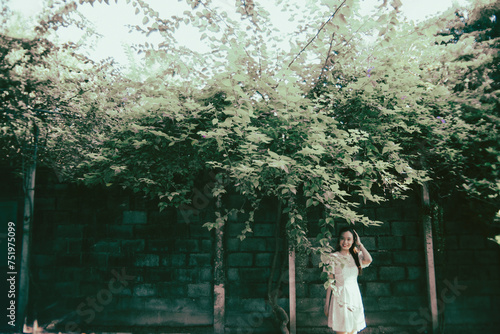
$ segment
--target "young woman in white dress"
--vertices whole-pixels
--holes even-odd
[[[369,265],[372,261],[372,257],[361,242],[359,237],[355,230],[348,226],[341,229],[339,235],[339,239],[336,251],[329,256],[331,260],[327,270],[329,278],[334,280],[335,292],[329,286],[327,293],[324,312],[328,319],[328,326],[337,334],[350,334],[357,333],[366,327],[363,305],[357,279],[363,268]]]

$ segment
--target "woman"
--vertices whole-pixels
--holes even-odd
[[[325,314],[328,318],[328,327],[332,328],[337,334],[350,334],[357,333],[366,327],[363,305],[357,279],[363,268],[369,265],[372,261],[372,257],[361,242],[359,236],[353,228],[349,227],[345,227],[340,230],[339,236],[339,240],[336,251],[331,254],[331,260],[327,270],[329,278],[335,281],[335,292],[329,287],[327,290],[327,296],[325,304]]]

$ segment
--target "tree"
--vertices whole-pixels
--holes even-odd
[[[114,72],[90,66],[79,77],[68,70],[64,90],[59,76],[45,77],[45,84],[33,90],[42,97],[55,97],[43,110],[61,109],[73,116],[64,120],[65,127],[51,123],[48,147],[57,147],[62,156],[71,158],[57,164],[69,177],[78,178],[86,184],[114,185],[130,189],[159,200],[159,208],[188,206],[192,200],[192,190],[200,175],[213,172],[217,180],[210,190],[216,201],[216,219],[205,224],[209,228],[219,230],[235,212],[246,218],[246,225],[239,238],[252,232],[253,216],[263,198],[272,197],[279,203],[277,215],[283,218],[289,247],[300,251],[325,253],[332,250],[328,242],[334,225],[340,223],[380,224],[362,215],[358,209],[366,200],[378,203],[388,198],[401,196],[432,178],[436,199],[458,187],[498,208],[498,141],[494,130],[498,122],[498,99],[496,84],[497,39],[490,29],[479,38],[467,38],[477,33],[462,28],[464,17],[457,16],[437,18],[416,27],[403,21],[399,14],[399,0],[383,6],[371,18],[358,16],[358,1],[322,1],[298,8],[296,3],[276,2],[293,19],[299,12],[297,32],[287,36],[291,41],[289,49],[265,8],[253,1],[237,2],[234,14],[220,10],[211,1],[187,0],[189,7],[182,16],[163,17],[144,1],[128,1],[144,19],[135,29],[149,35],[161,35],[160,44],[146,43],[137,49],[145,55],[150,75],[125,79]],[[37,30],[44,33],[70,23],[77,7],[74,2],[61,1],[59,7],[47,11]],[[183,25],[197,28],[210,51],[201,54],[180,45],[174,33]],[[15,117],[4,129],[26,128],[27,120],[39,121],[35,113]],[[284,333],[286,317],[269,290],[269,299]],[[246,201],[242,207],[224,206],[228,193],[240,194]],[[17,99],[9,109],[31,111],[32,101]],[[23,63],[35,77],[45,72],[27,63]],[[307,234],[312,223],[322,232],[315,238]],[[318,222],[309,218],[312,211],[322,212]],[[484,97],[481,107],[475,101],[476,93]],[[95,4],[94,0],[80,0],[80,5]],[[482,148],[480,160],[475,156],[478,146]],[[475,84],[461,85],[466,77]],[[48,73],[57,69],[47,63]],[[4,140],[11,138],[5,131]]]
[[[18,319],[26,320],[29,293],[31,228],[33,219],[36,168],[38,164],[51,168],[61,177],[82,159],[80,153],[81,145],[97,145],[110,125],[108,115],[125,103],[119,85],[119,77],[108,63],[97,64],[75,53],[75,48],[71,45],[56,45],[48,40],[44,34],[38,35],[34,32],[27,32],[24,38],[17,25],[11,25],[11,13],[7,6],[3,6],[1,14],[3,24],[0,34],[0,141],[1,163],[16,169],[17,175],[23,177],[24,205],[24,213],[19,254],[20,291],[18,305]],[[19,321],[18,325],[22,328],[23,322]]]
[[[309,252],[321,245],[327,250],[332,227],[339,222],[378,224],[356,211],[362,201],[380,202],[384,200],[383,191],[390,196],[401,195],[412,182],[422,180],[424,175],[407,163],[399,153],[399,146],[381,136],[375,138],[366,130],[344,127],[332,112],[338,106],[325,106],[321,96],[310,97],[310,93],[331,70],[333,63],[340,63],[339,73],[351,71],[349,64],[357,55],[355,29],[361,29],[362,23],[353,16],[351,29],[346,20],[356,9],[352,2],[325,1],[312,7],[304,28],[306,42],[294,45],[289,53],[265,47],[281,41],[273,32],[266,10],[248,0],[235,8],[243,20],[237,21],[211,7],[210,2],[188,1],[192,8],[183,18],[160,19],[152,8],[140,1],[134,4],[145,13],[146,32],[159,31],[166,40],[158,48],[143,46],[148,59],[167,69],[130,88],[138,98],[133,108],[126,109],[116,115],[118,120],[99,149],[89,154],[81,166],[86,184],[113,184],[132,189],[160,200],[160,207],[188,205],[191,200],[191,191],[200,172],[212,171],[218,175],[219,182],[210,191],[220,204],[215,221],[205,223],[208,228],[220,229],[235,212],[248,218],[240,239],[252,231],[253,216],[263,198],[274,197],[280,202],[278,215],[284,217],[287,240],[291,248]],[[199,62],[200,55],[181,47],[177,48],[173,32],[184,21],[199,28],[215,52],[204,55],[203,59],[211,65],[209,70]],[[319,222],[321,232],[318,243],[307,236],[308,212],[317,207],[324,213]],[[222,206],[229,190],[246,198],[246,205],[239,208]],[[269,300],[281,326],[281,331],[286,332],[286,318],[270,292]]]

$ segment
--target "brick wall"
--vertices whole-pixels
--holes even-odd
[[[268,284],[275,248],[275,241],[276,203],[270,200],[266,200],[262,202],[263,209],[255,215],[255,222],[252,226],[253,231],[241,242],[237,237],[244,228],[244,217],[230,221],[226,227],[226,275],[227,279],[226,288],[226,333],[263,333],[276,332],[276,326],[274,322],[271,307],[267,302],[268,296]],[[279,295],[278,304],[288,312],[289,308],[288,295],[288,275],[286,275],[281,286],[283,292]],[[278,265],[273,282],[275,288],[279,274],[279,268],[284,256],[287,258],[287,254],[279,252]],[[279,246],[281,249],[283,240],[279,238]]]
[[[210,206],[188,212],[171,211],[159,212],[155,203],[148,202],[133,194],[111,189],[88,189],[60,183],[50,172],[39,171],[37,177],[35,213],[32,253],[32,300],[40,323],[61,330],[93,329],[108,326],[130,330],[130,326],[193,327],[210,328],[213,322],[213,283],[214,235],[201,226],[211,214]],[[375,259],[359,279],[368,327],[363,333],[423,333],[429,328],[422,229],[419,224],[418,201],[411,200],[364,207],[367,215],[385,222],[381,227],[356,227],[364,243]],[[441,321],[446,324],[447,333],[460,333],[460,329],[481,328],[488,324],[499,325],[500,320],[496,315],[500,295],[499,246],[486,239],[496,231],[467,215],[465,206],[460,205],[448,211],[435,235],[437,286]],[[253,231],[241,243],[237,238],[243,226],[244,217],[232,217],[225,227],[224,247],[226,302],[226,333],[277,333],[270,306],[266,303],[268,278],[275,247],[276,202],[264,201],[262,210],[256,215]],[[319,259],[317,255],[305,256],[297,254],[297,325],[300,333],[326,333],[326,319],[323,314],[325,290],[320,279]],[[4,175],[0,201],[17,201],[22,207],[22,194],[14,184],[18,182]],[[288,312],[288,276],[285,276],[278,303]],[[288,255],[280,253],[280,261]],[[318,232],[311,228],[312,237]]]
[[[203,227],[199,215],[190,213],[188,222],[174,210],[167,210],[160,213],[156,205],[121,191],[101,189],[85,189],[58,183],[53,180],[43,183],[44,175],[39,175],[36,193],[36,209],[35,228],[33,232],[33,277],[36,284],[32,291],[41,324],[56,320],[56,328],[68,331],[103,326],[162,326],[211,325],[213,320],[213,276],[212,272],[213,242],[212,234]]]

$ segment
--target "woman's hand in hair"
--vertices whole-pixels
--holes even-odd
[[[353,229],[354,232],[356,236],[356,241],[357,239],[355,246],[359,249],[362,245],[361,240],[360,242],[360,238],[357,232]]]

